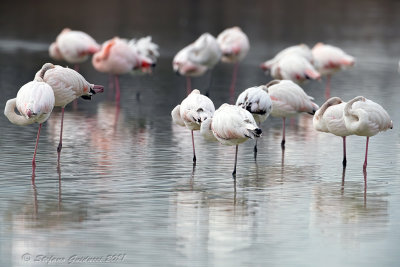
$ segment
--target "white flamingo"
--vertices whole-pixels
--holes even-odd
[[[284,150],[285,144],[285,118],[295,116],[300,113],[305,112],[314,115],[319,106],[313,102],[312,103],[313,98],[307,95],[302,88],[291,80],[273,80],[267,84],[267,91],[272,101],[272,110],[270,115],[274,117],[283,117],[283,130],[281,146]]]
[[[152,37],[150,36],[149,36],[137,39],[131,39],[128,43],[129,46],[133,48],[136,52],[136,53],[145,58],[147,58],[151,59],[151,60],[154,65],[157,61],[157,60],[160,55],[159,50],[158,52],[159,47],[156,43],[152,42]]]
[[[71,64],[75,64],[75,70],[79,69],[77,64],[82,63],[88,59],[89,55],[93,54],[100,50],[100,45],[90,36],[86,33],[81,31],[72,30],[66,27],[57,37],[55,42],[52,43],[49,48],[49,53],[51,57],[56,60],[64,60]]]
[[[196,164],[196,156],[195,151],[194,136],[193,131],[200,130],[200,127],[203,121],[213,116],[215,109],[213,102],[206,96],[201,94],[199,90],[194,89],[183,101],[172,110],[171,115],[174,122],[180,126],[184,126],[190,130],[191,130],[193,151],[193,163]]]
[[[62,147],[62,140],[63,126],[64,110],[66,105],[76,99],[80,97],[89,101],[93,95],[104,91],[103,86],[91,84],[86,81],[84,77],[73,69],[65,68],[58,65],[54,65],[50,63],[45,63],[42,67],[36,74],[35,78],[41,77],[43,81],[50,85],[54,92],[55,100],[54,106],[60,106],[62,111],[61,125],[60,134],[60,140],[59,144],[57,148],[58,156],[58,164],[60,159],[60,154]]]
[[[221,57],[221,51],[215,37],[208,33],[204,33],[194,42],[185,47],[178,52],[175,56],[173,60],[173,68],[176,73],[186,77],[187,85],[187,93],[189,94],[191,90],[191,77],[196,77],[204,75],[207,71],[212,69],[219,61]]]
[[[235,178],[236,172],[238,145],[244,142],[249,139],[259,138],[263,132],[257,125],[251,113],[248,111],[238,106],[230,105],[225,103],[215,111],[214,116],[207,119],[201,124],[201,134],[207,138],[210,138],[210,131],[219,142],[224,145],[236,145],[234,170],[232,174]]]
[[[32,163],[32,183],[34,183],[35,170],[36,166],[36,155],[42,123],[44,123],[49,117],[53,109],[55,101],[54,93],[52,88],[39,77],[34,80],[22,86],[19,90],[16,97],[7,101],[4,112],[5,116],[14,124],[23,126],[35,123],[39,123],[39,128],[37,134],[36,143]],[[15,113],[15,109],[16,107],[20,114]]]
[[[246,34],[238,27],[236,26],[231,28],[227,28],[218,35],[217,40],[218,43],[222,52],[222,56],[221,61],[228,63],[234,63],[234,67],[230,89],[230,93],[231,101],[233,101],[234,94],[236,82],[239,62],[243,60],[247,54],[250,48],[249,40]]]
[[[256,122],[259,127],[262,122],[266,120],[271,112],[272,108],[272,101],[267,91],[267,86],[262,85],[260,86],[252,87],[247,89],[240,94],[237,99],[236,105],[241,107],[245,109],[250,112],[253,116]],[[254,152],[257,153],[257,138],[256,143],[254,147]]]
[[[287,54],[280,58],[271,68],[270,73],[273,78],[278,79],[291,80],[297,83],[301,83],[308,79],[318,80],[321,76],[320,74],[309,60],[301,55],[296,53],[290,53],[292,54]]]
[[[309,62],[313,64],[313,56],[310,48],[305,44],[298,44],[300,45],[296,45],[288,47],[279,52],[271,59],[264,62],[260,64],[261,69],[262,69],[266,72],[268,72],[272,67],[274,65],[283,57],[287,55],[294,54],[300,55],[301,56],[308,60]]]
[[[344,116],[345,124],[348,130],[353,134],[361,136],[366,136],[367,138],[366,142],[365,159],[363,167],[363,170],[366,171],[367,164],[367,160],[369,137],[373,136],[379,133],[379,132],[388,130],[393,128],[393,123],[388,114],[383,107],[373,101],[369,100],[362,96],[358,96],[351,100],[345,105],[344,110]]]
[[[312,48],[312,52],[314,59],[314,64],[319,72],[323,75],[327,75],[326,89],[325,94],[328,99],[330,96],[330,85],[331,77],[334,73],[338,71],[346,68],[355,64],[355,58],[347,54],[341,49],[337,47],[319,42]]]
[[[346,103],[342,101],[339,97],[332,97],[325,102],[315,113],[313,119],[313,124],[314,128],[318,131],[330,133],[342,137],[343,141],[343,162],[342,160],[343,167],[346,167],[347,162],[346,155],[346,137],[352,134],[346,127],[343,114]]]

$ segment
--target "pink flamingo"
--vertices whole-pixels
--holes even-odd
[[[60,138],[59,144],[57,149],[58,155],[58,164],[60,161],[60,155],[62,147],[63,119],[64,117],[64,110],[66,105],[76,99],[80,97],[87,100],[91,99],[92,95],[103,92],[104,90],[103,86],[91,84],[86,81],[84,77],[73,69],[65,68],[58,65],[54,65],[50,63],[45,63],[42,67],[36,74],[35,78],[39,77],[43,79],[43,81],[50,85],[54,92],[55,100],[54,106],[60,106],[62,111],[61,121]]]
[[[317,69],[322,75],[326,75],[327,79],[325,95],[327,99],[330,97],[330,85],[331,77],[334,73],[338,71],[354,65],[355,61],[354,57],[347,54],[341,49],[337,47],[330,45],[319,42],[312,48],[312,52],[314,59],[314,63]]]
[[[219,34],[217,38],[218,43],[222,52],[222,61],[228,63],[234,63],[234,67],[230,89],[230,94],[231,102],[233,102],[235,88],[237,76],[239,62],[244,59],[250,49],[250,45],[249,40],[246,34],[239,28],[238,26],[226,29]]]
[[[368,149],[369,137],[373,136],[379,133],[379,132],[388,130],[393,128],[393,123],[388,114],[384,108],[378,104],[364,97],[358,96],[348,102],[347,103],[344,108],[344,119],[346,127],[351,133],[357,135],[362,136],[366,136],[367,138],[366,142],[365,159],[363,167],[364,172],[366,172],[367,162]]]
[[[36,156],[41,128],[43,123],[48,119],[53,109],[55,101],[54,93],[51,87],[40,78],[38,76],[35,80],[28,83],[21,87],[17,94],[17,97],[7,101],[4,112],[5,116],[14,124],[23,126],[35,123],[39,123],[39,128],[37,134],[36,143],[32,163],[32,183],[34,184],[36,164]],[[16,107],[20,114],[15,113],[15,109]]]
[[[155,65],[151,60],[141,56],[135,52],[136,51],[129,46],[127,41],[118,37],[114,37],[114,38],[103,43],[101,50],[94,55],[92,59],[92,63],[95,69],[100,72],[108,73],[114,75],[114,78],[116,90],[116,94],[115,98],[118,105],[120,100],[120,96],[119,75],[125,74],[131,72],[136,69],[147,68]]]
[[[50,57],[56,60],[64,60],[71,64],[75,64],[75,70],[78,71],[78,64],[82,63],[88,59],[89,55],[93,54],[100,50],[100,45],[90,36],[86,32],[72,30],[68,28],[64,28],[61,32],[57,37],[55,42],[50,45],[49,50]]]
[[[272,101],[272,110],[270,115],[274,117],[283,117],[283,131],[281,145],[282,149],[286,148],[285,147],[285,118],[295,116],[302,112],[305,112],[314,115],[319,108],[319,106],[312,101],[313,98],[307,95],[302,88],[291,80],[273,80],[267,84],[267,91]]]

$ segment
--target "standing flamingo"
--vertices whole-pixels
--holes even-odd
[[[244,59],[250,49],[250,45],[249,40],[246,34],[239,28],[238,26],[226,29],[219,34],[217,38],[218,43],[222,52],[222,61],[228,63],[234,63],[234,67],[230,89],[231,102],[233,102],[234,93],[235,89],[236,82],[239,62]]]
[[[238,145],[249,139],[259,138],[263,132],[257,125],[251,113],[248,111],[238,106],[225,104],[224,104],[214,112],[214,117],[210,117],[203,122],[201,126],[201,134],[207,138],[210,136],[210,131],[219,142],[224,145],[236,145],[234,169],[232,175],[236,177],[237,156],[238,150]]]
[[[157,61],[157,59],[160,55],[159,50],[158,52],[159,47],[156,43],[152,42],[152,37],[150,36],[149,36],[137,39],[131,39],[128,43],[128,45],[134,49],[138,55],[139,55],[144,58],[147,58],[151,60],[152,64],[155,64]]]
[[[315,113],[313,119],[313,124],[314,128],[318,131],[331,133],[337,136],[341,136],[343,140],[343,159],[342,164],[345,169],[347,163],[346,154],[346,137],[352,134],[346,127],[343,114],[346,103],[342,101],[339,97],[332,97],[325,102]]]
[[[367,160],[369,137],[373,136],[379,133],[379,132],[388,130],[393,128],[393,123],[388,114],[383,107],[373,101],[369,100],[362,96],[358,96],[351,100],[345,105],[344,110],[344,118],[345,124],[348,130],[353,134],[361,136],[367,136],[366,143],[365,159],[363,167],[365,173],[367,165]]]
[[[193,131],[200,130],[200,127],[203,121],[213,116],[215,108],[213,103],[207,96],[200,94],[200,90],[194,89],[183,101],[172,110],[171,114],[173,121],[177,124],[181,126],[186,126],[191,132],[192,137],[193,155],[193,164],[196,164],[196,158],[194,140],[194,136]]]
[[[48,119],[54,107],[55,99],[53,89],[38,76],[35,80],[28,83],[21,87],[17,94],[17,97],[7,101],[4,112],[5,116],[14,124],[23,126],[37,122],[39,125],[34,153],[32,161],[32,183],[34,183],[36,163],[36,156],[41,128],[43,123]],[[15,107],[19,111],[20,115],[15,112]]]
[[[137,69],[153,67],[154,63],[149,59],[139,55],[131,46],[129,46],[127,41],[118,37],[114,37],[114,38],[105,42],[102,46],[101,50],[94,55],[92,59],[92,63],[95,69],[100,72],[108,73],[114,75],[115,84],[116,90],[116,94],[115,98],[118,105],[120,100],[120,96],[119,75],[125,74]]]
[[[61,120],[60,139],[59,144],[57,148],[58,156],[58,164],[60,161],[60,155],[62,147],[63,119],[64,117],[64,110],[66,105],[76,99],[80,97],[87,100],[91,99],[92,95],[103,92],[104,90],[103,86],[91,84],[86,81],[84,77],[73,69],[65,68],[58,65],[54,65],[50,63],[45,63],[42,67],[36,74],[35,78],[41,77],[43,81],[50,85],[54,92],[55,100],[54,106],[60,106],[62,111]]]
[[[181,75],[186,76],[187,82],[187,93],[189,94],[191,90],[191,77],[197,77],[202,75],[213,68],[219,61],[222,54],[218,44],[214,36],[208,33],[204,33],[194,42],[185,47],[177,53],[173,60],[173,68],[176,73]]]
[[[250,112],[253,116],[256,122],[259,127],[262,122],[266,120],[271,112],[272,108],[272,102],[270,97],[267,92],[267,88],[264,84],[260,86],[252,87],[247,89],[240,94],[237,99],[236,105],[241,107],[245,109]],[[254,148],[254,153],[257,154],[257,138]]]
[[[336,72],[340,70],[354,65],[355,61],[354,57],[347,54],[341,49],[337,47],[330,45],[319,42],[312,48],[312,52],[314,59],[314,63],[317,69],[322,75],[326,75],[327,77],[325,96],[328,99],[330,96],[330,88],[331,76]]]
[[[100,50],[100,45],[90,36],[86,32],[72,30],[66,27],[57,37],[55,42],[52,43],[49,48],[49,53],[51,57],[56,60],[64,60],[71,64],[75,64],[75,70],[78,71],[78,64],[83,62],[87,60],[90,54],[93,54]]]
[[[295,116],[302,112],[305,112],[314,115],[316,111],[320,107],[312,101],[312,97],[307,95],[302,88],[291,80],[273,80],[267,84],[267,91],[272,101],[272,110],[270,115],[274,117],[283,117],[283,131],[281,145],[282,149],[286,148],[285,147],[285,118]]]

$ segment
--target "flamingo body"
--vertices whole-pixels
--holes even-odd
[[[313,56],[310,48],[305,44],[298,44],[300,45],[291,46],[284,49],[278,53],[271,59],[264,62],[260,65],[261,68],[266,71],[270,69],[274,65],[282,58],[287,55],[294,54],[296,54],[302,57],[303,57],[311,63],[313,63]]]
[[[280,58],[271,68],[271,76],[276,79],[292,80],[297,83],[301,83],[308,79],[314,79],[312,80],[320,79],[320,75],[318,71],[314,67],[306,58],[298,54],[288,54]]]
[[[247,89],[240,94],[237,99],[236,105],[241,107],[245,109],[250,112],[253,116],[258,126],[261,122],[265,121],[271,112],[272,108],[272,102],[270,97],[267,91],[267,87],[264,85],[261,86],[253,87]]]
[[[272,107],[271,116],[276,117],[291,117],[303,112],[314,114],[316,110],[318,110],[318,105],[311,101],[313,98],[307,95],[301,87],[295,83],[289,80],[275,80],[267,84],[267,91],[272,101]]]
[[[80,74],[74,70],[69,68],[65,68],[58,65],[54,65],[50,63],[45,63],[41,70],[37,72],[35,77],[39,77],[43,79],[46,83],[50,85],[54,92],[55,100],[55,106],[65,107],[67,104],[80,97],[82,97],[86,99],[90,99],[92,95],[103,91],[103,87],[91,84]]]
[[[193,48],[193,44],[191,44],[185,47],[176,54],[173,60],[173,69],[176,73],[184,76],[197,77],[202,75],[208,70],[207,66],[197,63],[191,60],[191,56],[190,55]]]
[[[150,59],[153,64],[157,63],[157,59],[160,55],[159,50],[158,52],[159,47],[156,43],[152,42],[152,38],[151,36],[147,36],[139,39],[131,39],[128,43],[128,45],[136,51],[136,53],[143,57]]]
[[[347,103],[344,109],[344,116],[345,124],[348,130],[355,135],[364,136],[370,137],[375,135],[382,131],[385,131],[393,127],[393,123],[388,114],[383,108],[383,107],[376,103],[363,97],[360,96],[353,99]]]
[[[70,29],[66,28],[57,36],[55,43],[52,43],[49,49],[49,53],[52,58],[57,60],[64,59],[69,63],[76,64],[81,63],[87,60],[90,54],[94,54],[96,52],[100,49],[100,45],[90,36],[88,34],[81,31],[74,31]]]
[[[250,49],[250,45],[249,40],[246,34],[238,27],[234,27],[223,30],[218,36],[217,41],[222,52],[222,61],[229,63],[235,63],[244,59]]]
[[[322,43],[318,43],[313,47],[312,52],[314,59],[315,66],[322,75],[329,75],[347,67],[354,65],[355,61],[354,57],[347,54],[341,49],[337,47],[330,45]]]
[[[55,101],[54,93],[51,87],[40,79],[36,79],[36,80],[29,82],[21,87],[17,94],[16,98],[8,100],[4,112],[5,116],[13,123],[19,125],[26,125],[34,123],[42,123],[46,121],[49,117],[53,109]],[[14,110],[16,107],[20,114],[21,115],[16,114]]]
[[[215,37],[208,33],[204,33],[195,41],[191,47],[191,50],[189,54],[189,59],[193,62],[205,66],[209,69],[213,68],[220,60],[222,53]]]

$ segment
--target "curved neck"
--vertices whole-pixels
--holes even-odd
[[[22,126],[30,124],[34,123],[33,122],[32,120],[28,119],[21,115],[19,115],[15,112],[16,102],[16,98],[14,98],[7,101],[4,112],[5,115],[9,120],[11,122],[14,124]]]
[[[355,98],[351,100],[345,105],[344,110],[344,114],[345,116],[349,116],[352,115],[352,111],[351,108],[353,103],[359,101],[360,101],[364,98],[362,97],[355,97]]]
[[[340,98],[336,97],[333,97],[329,99],[320,107],[320,111],[319,113],[321,117],[327,109],[332,106],[335,105],[342,103],[342,100]]]

